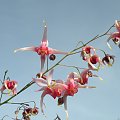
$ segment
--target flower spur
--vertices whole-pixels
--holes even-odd
[[[40,56],[41,62],[41,72],[43,72],[44,65],[46,57],[47,56],[49,56],[51,54],[67,54],[67,52],[60,51],[52,48],[48,47],[47,32],[47,26],[45,22],[44,28],[43,37],[40,45],[37,47],[34,46],[21,48],[14,50],[14,52],[23,51],[31,51],[35,52]]]

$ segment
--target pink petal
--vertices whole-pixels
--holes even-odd
[[[34,51],[35,53],[35,48],[37,48],[33,46],[31,47],[27,47],[21,48],[14,50],[14,52],[23,51]]]
[[[66,120],[68,120],[69,115],[68,117],[67,105],[67,96],[63,96],[64,103],[64,107],[66,115]]]
[[[49,76],[48,74],[47,79],[48,85],[51,85],[53,73],[53,69],[49,72]]]
[[[45,55],[41,55],[41,72],[43,72],[43,70],[45,62],[46,56]]]
[[[44,104],[43,101],[44,98],[47,93],[45,92],[47,91],[44,91],[41,96],[40,103],[41,111],[44,115],[43,104]]]
[[[93,65],[90,61],[90,58],[88,61],[88,65],[89,69],[96,70],[98,70],[98,68]]]
[[[45,90],[46,86],[44,87],[42,87],[41,89],[34,91],[37,92]]]
[[[115,22],[115,26],[118,31],[120,32],[120,22],[116,20]]]
[[[44,30],[43,37],[41,43],[42,46],[46,46],[47,47],[48,46],[47,33],[47,27],[46,22],[44,26]]]
[[[69,82],[70,79],[74,79],[74,73],[72,72],[68,75],[67,79]]]
[[[41,87],[46,86],[47,86],[47,81],[42,78],[33,78],[33,80],[37,85]]]
[[[58,50],[50,48],[48,48],[49,54],[68,54],[68,52],[65,52]]]
[[[83,72],[82,71],[80,75],[82,79],[84,79],[88,78],[87,73],[89,70],[90,69],[84,69]]]
[[[16,89],[12,90],[13,95],[17,94],[17,89],[15,88]]]
[[[0,90],[2,92],[7,88],[3,85],[1,89]]]

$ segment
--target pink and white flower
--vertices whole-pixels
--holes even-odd
[[[37,91],[44,91],[42,93],[40,102],[41,108],[42,113],[44,113],[43,108],[43,101],[44,97],[48,94],[54,98],[55,99],[57,97],[63,96],[65,91],[66,91],[67,87],[67,85],[63,84],[63,81],[61,80],[56,81],[58,80],[52,80],[52,77],[53,71],[52,69],[49,73],[49,75],[45,78],[47,79],[39,78],[33,78],[33,81],[40,87],[42,87]]]
[[[41,72],[43,72],[44,65],[46,57],[47,56],[51,54],[67,54],[67,52],[65,52],[58,50],[48,47],[47,32],[47,26],[45,23],[44,27],[44,31],[42,40],[40,45],[37,47],[34,46],[21,48],[14,50],[14,52],[23,51],[31,51],[35,52],[40,56],[41,62]]]
[[[118,45],[120,42],[120,21],[117,21],[116,19],[115,24],[115,25],[117,32],[111,33],[110,36],[107,41],[107,44],[110,49],[112,49],[109,43],[110,39],[111,40],[116,44]]]
[[[87,59],[89,69],[94,70],[99,70],[100,66],[102,66],[102,62],[99,56],[95,54],[93,55]],[[97,63],[97,67],[95,66]]]
[[[85,46],[84,48],[83,46],[81,53],[82,59],[86,61],[86,60],[94,54],[96,53],[96,51],[94,47],[90,46]]]
[[[1,89],[0,90],[2,92],[5,90],[10,90],[8,91],[12,92],[13,95],[17,94],[17,92],[16,88],[18,83],[16,82],[18,81],[12,80],[13,81],[7,80],[5,80]]]

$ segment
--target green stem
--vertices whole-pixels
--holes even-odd
[[[110,31],[113,26],[114,28],[114,25],[112,25],[104,34],[95,36],[95,37],[83,45],[79,47],[74,49],[66,55],[54,65],[43,73],[43,75],[46,74],[46,73],[54,68],[59,65],[60,61],[61,62],[67,57],[77,50],[78,50],[90,43],[99,38],[104,36]],[[33,84],[35,83],[32,81],[29,83],[19,91],[19,92],[8,99],[1,103],[0,102],[0,106],[4,105],[5,104],[9,102],[7,101],[9,101],[25,90],[28,88]]]
[[[25,90],[33,84],[35,83],[32,81],[29,83],[19,91],[19,92],[8,99],[1,103],[0,104],[1,107],[2,105],[8,103],[8,101],[9,101],[19,94],[23,91]]]

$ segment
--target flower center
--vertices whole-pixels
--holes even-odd
[[[38,55],[44,56],[42,55],[48,55],[49,54],[48,47],[44,46],[45,47],[38,47],[34,50],[38,53]]]
[[[15,86],[15,82],[13,81],[11,81],[7,83],[7,88],[11,90],[13,90]]]

